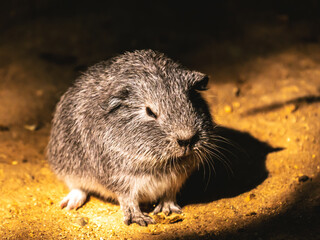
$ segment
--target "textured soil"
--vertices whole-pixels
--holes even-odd
[[[260,7],[252,5],[252,1],[228,1],[212,6],[182,6],[165,2],[158,4],[145,2],[139,6],[132,3],[113,4],[103,3],[79,4],[73,1],[65,5],[52,1],[34,1],[29,4],[7,3],[1,11],[0,40],[0,239],[295,239],[319,239],[320,232],[320,34],[318,13],[320,8],[318,1],[308,1],[304,4],[281,5],[275,6],[262,0]],[[219,147],[214,162],[215,171],[206,166],[195,173],[188,181],[178,196],[178,202],[183,208],[183,214],[167,216],[161,215],[153,216],[158,223],[144,228],[134,224],[127,226],[122,222],[123,215],[118,205],[92,196],[83,207],[74,212],[59,209],[59,202],[68,192],[67,187],[54,176],[46,162],[45,155],[54,107],[62,93],[71,85],[75,78],[91,64],[129,50],[142,48],[152,48],[163,52],[190,68],[204,72],[210,76],[209,90],[204,94],[224,141],[217,143]],[[145,206],[146,211],[152,211],[152,206]]]

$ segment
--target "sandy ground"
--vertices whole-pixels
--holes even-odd
[[[189,67],[207,73],[210,77],[210,88],[204,95],[210,106],[211,111],[220,128],[221,136],[228,139],[227,143],[220,143],[221,151],[215,163],[215,172],[207,168],[195,173],[185,185],[178,197],[178,202],[183,208],[183,214],[166,217],[162,215],[154,216],[158,224],[142,227],[135,224],[127,226],[122,223],[122,212],[117,205],[92,196],[80,210],[68,212],[59,208],[59,202],[68,192],[66,186],[56,178],[50,170],[45,158],[45,150],[48,140],[53,109],[60,96],[86,66],[128,49],[141,48],[152,34],[148,32],[144,40],[132,37],[128,46],[123,38],[131,36],[112,29],[113,20],[103,15],[89,13],[85,15],[56,16],[41,16],[3,28],[0,43],[0,231],[0,239],[309,239],[319,239],[320,233],[320,121],[320,33],[314,32],[309,22],[291,21],[290,15],[275,15],[270,22],[252,22],[243,26],[242,33],[234,38],[212,39],[193,48],[186,44],[179,48],[177,42],[184,39],[178,33],[170,32],[170,39],[144,45],[165,51],[172,57],[179,60]],[[167,47],[173,38],[178,38],[172,47]],[[148,206],[147,210],[151,211],[153,206]]]

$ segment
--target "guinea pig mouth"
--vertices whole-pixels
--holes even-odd
[[[193,150],[189,148],[191,147],[186,147],[182,149],[180,149],[180,150],[177,154],[176,156],[179,158],[186,158],[190,157],[193,153]]]
[[[195,161],[192,159],[196,159],[192,156],[194,156],[191,152],[190,154],[181,156],[180,157],[176,157],[170,158],[170,161],[174,163],[174,164],[178,163],[179,165],[179,163],[184,164],[189,164]]]

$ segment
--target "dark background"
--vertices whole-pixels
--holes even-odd
[[[190,65],[198,66],[200,61],[211,61],[221,64],[245,60],[253,55],[263,55],[297,42],[319,42],[320,31],[319,22],[320,2],[315,0],[301,1],[256,1],[250,0],[238,1],[232,0],[207,2],[203,1],[78,1],[35,0],[24,1],[2,1],[0,11],[0,34],[5,35],[7,30],[13,26],[33,21],[42,21],[46,20],[57,21],[61,24],[61,28],[68,27],[63,25],[64,20],[67,21],[73,18],[75,28],[70,27],[69,31],[56,32],[50,36],[54,39],[52,47],[62,52],[66,55],[75,57],[73,62],[82,54],[87,56],[88,62],[80,63],[86,65],[128,50],[150,48],[164,52],[170,56],[178,59],[184,63]],[[288,35],[275,40],[273,35],[266,33],[257,38],[248,35],[248,29],[252,26],[259,24],[276,28],[281,26],[283,31],[287,31]],[[188,59],[187,54],[210,44],[217,45],[216,49],[205,57],[207,59]],[[241,55],[219,50],[219,46],[224,43],[235,44],[246,53]],[[82,43],[83,49],[74,54],[71,44],[69,48],[69,52],[65,52],[64,45],[70,44],[70,37],[76,38]],[[35,38],[41,38],[41,34],[33,27],[23,29]],[[80,25],[83,31],[75,31]]]

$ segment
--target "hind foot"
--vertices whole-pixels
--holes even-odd
[[[155,224],[155,223],[154,219],[147,214],[139,211],[135,211],[132,209],[128,209],[124,211],[124,223],[127,225],[129,225],[133,223],[136,223],[141,226],[146,226],[150,224]]]
[[[181,207],[175,202],[173,201],[161,201],[156,207],[153,212],[154,215],[159,213],[162,212],[166,215],[168,216],[169,215],[172,213],[178,213],[178,214],[182,213]]]
[[[60,202],[60,207],[63,208],[65,207],[68,210],[77,209],[83,205],[87,198],[87,193],[79,189],[72,189],[68,195]]]
[[[138,201],[135,200],[129,197],[125,197],[121,196],[123,197],[118,197],[119,202],[124,215],[124,222],[127,226],[133,223],[136,223],[141,226],[146,226],[150,224],[155,224],[155,222],[153,218],[147,214],[146,213],[142,213],[139,207]]]

